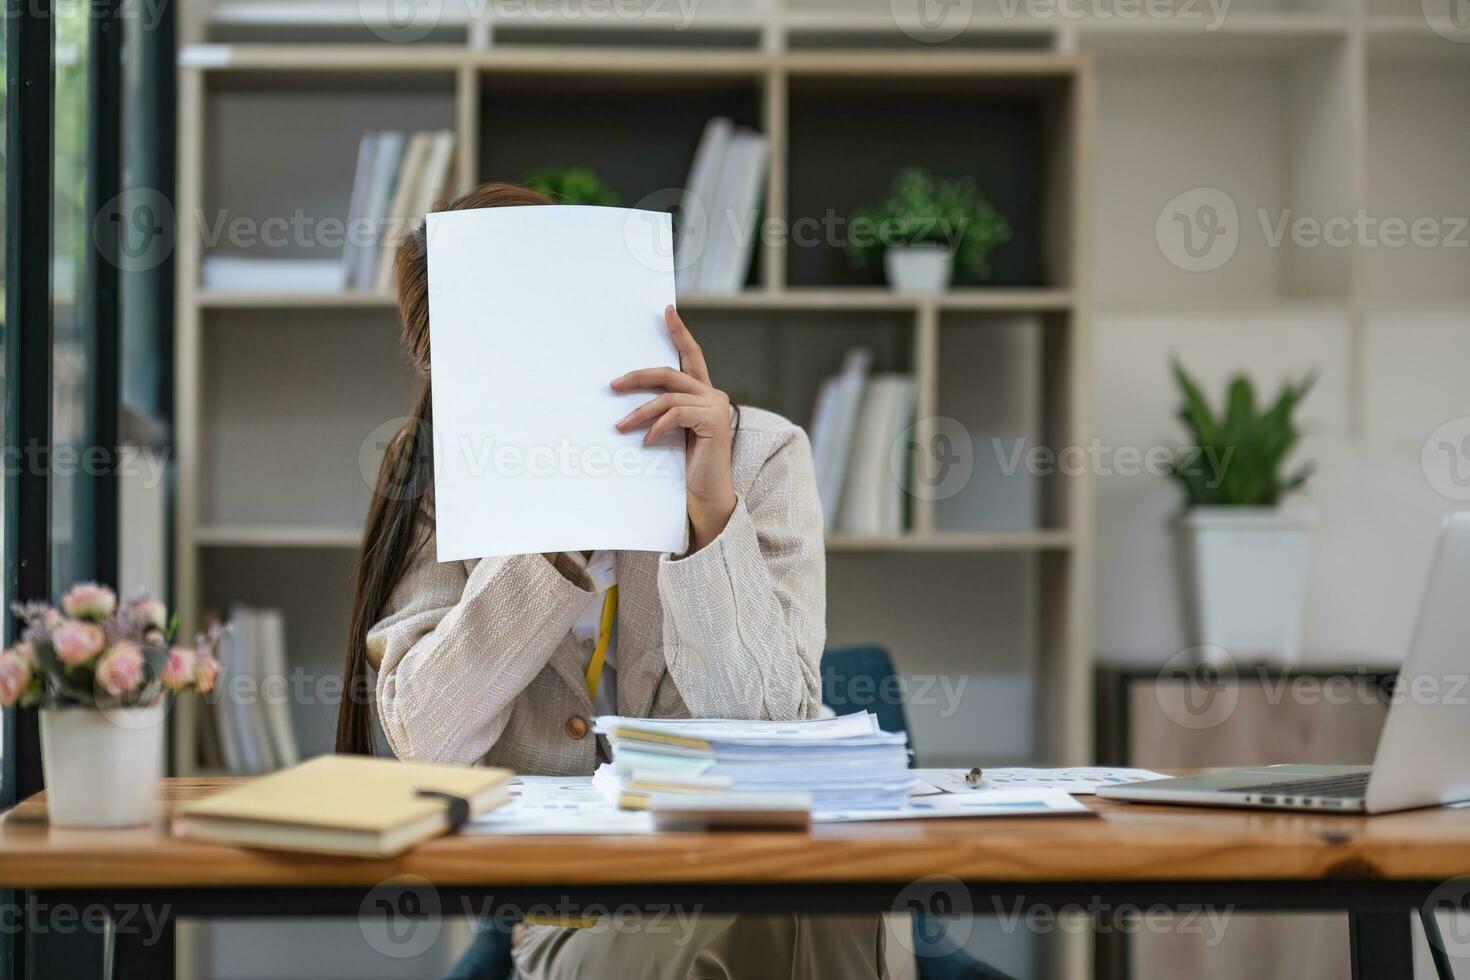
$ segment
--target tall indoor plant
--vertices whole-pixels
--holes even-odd
[[[39,706],[43,765],[50,823],[61,827],[110,827],[142,824],[150,819],[157,781],[162,774],[165,703],[167,691],[212,690],[219,672],[214,652],[220,634],[217,628],[201,636],[194,648],[172,645],[174,626],[161,602],[143,594],[120,605],[110,588],[81,582],[61,599],[60,609],[43,603],[16,604],[15,612],[26,624],[19,641],[0,653],[0,706]]]
[[[1221,412],[1217,415],[1197,383],[1176,359],[1171,367],[1183,399],[1178,414],[1193,443],[1175,459],[1170,474],[1184,492],[1186,508],[1177,525],[1188,616],[1196,645],[1222,648],[1234,656],[1292,661],[1297,653],[1312,511],[1282,508],[1283,499],[1303,487],[1313,471],[1310,463],[1291,468],[1287,465],[1300,436],[1293,414],[1316,380],[1313,375],[1284,383],[1270,405],[1257,406],[1254,385],[1240,374],[1230,380]]]
[[[889,284],[901,292],[937,293],[950,286],[955,262],[975,281],[983,281],[990,276],[989,256],[992,250],[1010,239],[1012,230],[1006,218],[989,202],[972,177],[942,178],[925,169],[913,167],[898,172],[885,198],[853,215],[847,247],[848,257],[855,267],[864,267],[881,254]]]

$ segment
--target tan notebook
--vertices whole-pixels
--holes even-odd
[[[255,779],[175,809],[174,834],[188,838],[249,846],[373,856],[391,856],[451,829],[453,800],[423,793],[443,794],[467,802],[469,818],[480,815],[506,802],[512,773],[504,769],[412,763],[361,756],[321,756],[274,774]]]

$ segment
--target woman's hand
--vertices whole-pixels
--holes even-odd
[[[732,434],[729,397],[712,385],[702,351],[672,305],[665,309],[665,320],[680,358],[681,370],[653,368],[632,371],[610,382],[615,391],[663,390],[662,394],[635,410],[615,425],[624,433],[646,425],[650,427],[643,441],[649,446],[670,431],[681,428],[686,432],[686,469],[687,507],[692,530],[690,553],[697,552],[717,537],[724,528],[737,503],[731,475]]]

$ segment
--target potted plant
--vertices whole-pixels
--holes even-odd
[[[564,168],[545,168],[534,172],[527,177],[525,183],[527,187],[545,195],[560,204],[571,205],[617,206],[622,200],[591,167],[575,166]]]
[[[1313,470],[1309,463],[1288,472],[1287,462],[1300,436],[1292,415],[1316,380],[1312,374],[1297,382],[1285,381],[1270,405],[1257,407],[1252,382],[1242,375],[1230,380],[1221,414],[1214,413],[1198,384],[1176,358],[1172,369],[1183,399],[1178,415],[1194,442],[1172,462],[1171,476],[1184,492],[1186,508],[1177,525],[1183,579],[1187,584],[1187,615],[1197,646],[1222,648],[1233,656],[1292,661],[1298,652],[1300,614],[1304,592],[1312,511],[1282,508],[1282,500],[1305,485]]]
[[[847,253],[854,267],[865,267],[881,254],[889,284],[901,292],[930,293],[946,290],[952,280],[955,263],[974,280],[981,283],[990,276],[989,256],[993,249],[1011,239],[1009,221],[992,206],[971,177],[940,178],[924,168],[904,168],[894,177],[887,198],[853,215]]]
[[[157,781],[163,772],[165,693],[194,689],[205,693],[214,687],[219,668],[214,653],[221,632],[217,627],[199,637],[195,648],[171,645],[175,626],[162,603],[144,594],[120,605],[110,588],[82,582],[65,594],[58,609],[44,603],[16,604],[15,613],[26,623],[18,643],[0,653],[0,706],[38,706],[49,822],[61,827],[118,827],[146,823],[151,817]]]

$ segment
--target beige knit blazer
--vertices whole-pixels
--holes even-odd
[[[802,429],[771,412],[741,408],[731,470],[739,502],[722,533],[702,550],[682,558],[648,552],[619,552],[616,566],[619,596],[617,656],[617,712],[626,716],[786,719],[813,717],[820,708],[819,663],[825,640],[825,579],[823,525],[808,441]],[[574,562],[553,563],[540,554],[438,563],[432,529],[388,603],[387,614],[367,635],[368,657],[377,670],[376,699],[379,718],[395,755],[404,759],[497,765],[520,773],[589,774],[598,762],[596,738],[588,731],[593,708],[586,690],[581,655],[569,631],[592,593],[591,582]]]

